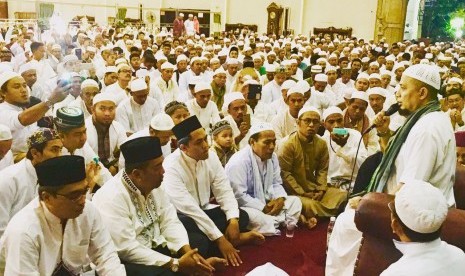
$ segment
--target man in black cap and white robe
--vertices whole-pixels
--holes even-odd
[[[157,137],[145,136],[127,141],[120,146],[125,159],[125,169],[121,171],[101,188],[93,197],[93,201],[99,209],[115,243],[116,247],[129,275],[157,275],[163,272],[167,275],[178,271],[188,273],[195,272],[211,274],[213,267],[198,253],[198,249],[190,248],[187,232],[177,216],[176,210],[170,202],[168,196],[160,186],[163,179],[164,171],[162,165],[163,159],[160,141]]]
[[[175,126],[173,132],[178,140],[179,148],[166,158],[163,164],[165,171],[163,185],[170,196],[171,201],[180,214],[180,217],[190,236],[191,244],[199,244],[199,248],[205,244],[209,246],[211,242],[215,243],[224,258],[233,266],[238,266],[242,262],[235,247],[240,245],[250,243],[258,244],[264,241],[264,236],[255,231],[245,232],[248,224],[248,217],[245,211],[239,209],[238,205],[228,179],[220,161],[215,153],[210,151],[206,133],[196,116],[192,116]],[[190,234],[199,233],[203,239],[194,240]],[[216,204],[210,203],[211,192],[215,198]]]
[[[43,162],[36,166],[36,171],[39,184],[39,196],[33,200],[24,208],[13,217],[0,241],[0,274],[11,275],[75,275],[86,272],[90,262],[95,264],[98,275],[126,275],[125,269],[121,264],[108,231],[104,226],[98,211],[91,202],[86,202],[86,196],[88,192],[91,175],[86,177],[86,166],[83,156],[62,156],[53,158]]]

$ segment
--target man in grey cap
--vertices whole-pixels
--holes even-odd
[[[391,226],[394,233],[399,237],[400,241],[394,240],[394,246],[404,255],[398,261],[390,265],[380,276],[409,275],[425,276],[430,275],[440,275],[457,276],[462,275],[465,271],[465,254],[461,249],[440,240],[441,229],[448,213],[448,206],[445,198],[441,191],[434,187],[429,183],[417,180],[408,180],[395,196],[395,200],[387,205],[391,211]]]
[[[393,195],[408,179],[417,179],[425,181],[438,188],[446,198],[449,207],[455,206],[455,200],[453,190],[456,166],[456,151],[454,133],[448,117],[441,111],[437,97],[441,84],[441,80],[438,67],[424,64],[410,66],[403,74],[400,81],[400,89],[397,93],[397,101],[400,107],[399,113],[404,116],[408,116],[406,122],[394,133],[389,128],[390,120],[383,110],[374,120],[383,153],[383,157],[365,191],[370,192],[385,192]],[[362,233],[356,229],[354,222],[354,214],[361,197],[357,196],[349,200],[349,207],[337,219],[329,242],[326,266],[326,275],[352,275]]]

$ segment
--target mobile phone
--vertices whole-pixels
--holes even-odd
[[[82,49],[78,48],[76,49],[75,50],[75,55],[77,56],[79,60],[82,60]]]
[[[451,66],[451,72],[458,74],[460,74],[460,68],[456,66]]]
[[[249,84],[249,91],[247,97],[249,99],[256,100],[260,100],[261,98],[262,89],[262,85],[258,84]]]
[[[246,122],[249,127],[251,124],[251,119],[250,114],[245,114],[243,118],[243,122]]]
[[[333,128],[332,134],[337,135],[343,136],[348,135],[348,130],[345,128]]]

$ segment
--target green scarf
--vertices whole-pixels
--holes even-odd
[[[393,165],[399,153],[402,146],[406,140],[410,131],[420,118],[426,114],[440,110],[440,106],[438,101],[431,101],[421,108],[414,113],[409,116],[404,124],[398,129],[393,137],[389,141],[387,147],[380,164],[375,171],[367,188],[365,192],[382,192],[390,174]]]
[[[214,81],[212,81],[211,84],[212,89],[213,93],[211,100],[216,103],[218,110],[220,110],[221,111],[224,100],[224,96],[226,92],[225,86],[224,86],[221,88],[218,87]]]

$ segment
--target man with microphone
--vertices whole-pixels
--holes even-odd
[[[438,68],[434,66],[423,64],[419,64],[410,67],[403,73],[400,83],[400,88],[396,95],[400,107],[399,114],[407,118],[404,124],[395,132],[389,129],[390,118],[384,112],[380,112],[374,120],[383,153],[383,157],[370,182],[364,192],[382,192],[393,194],[409,180],[416,179],[430,183],[437,188],[444,194],[449,207],[453,207],[455,203],[453,188],[455,173],[455,144],[454,133],[448,117],[441,111],[437,97],[441,84]],[[354,215],[361,196],[351,198],[345,211],[337,219],[328,246],[328,251],[326,265],[326,275],[353,275],[355,262],[362,237],[362,233],[355,228]]]

